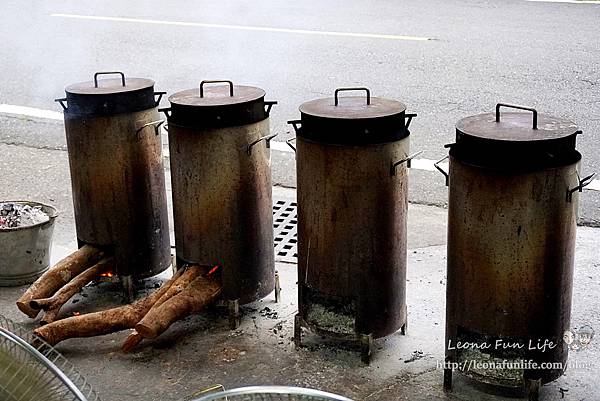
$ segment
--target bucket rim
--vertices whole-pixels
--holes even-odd
[[[21,200],[0,200],[0,203],[9,203],[26,205],[35,206],[41,206],[44,212],[49,216],[49,220],[31,225],[25,226],[8,228],[4,228],[0,229],[0,233],[4,232],[8,232],[25,230],[52,224],[56,218],[59,214],[55,207],[47,204],[35,201]]]

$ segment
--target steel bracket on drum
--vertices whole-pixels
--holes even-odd
[[[259,138],[252,142],[248,145],[246,150],[248,155],[251,155],[252,149],[252,147],[261,142],[261,141],[265,141],[267,149],[268,148],[270,148],[270,144],[271,140],[277,136],[279,134],[273,134],[269,135],[263,136]]]
[[[165,122],[165,120],[156,120],[158,121],[154,121],[146,123],[136,130],[136,137],[138,140],[141,139],[141,131],[143,131],[146,127],[153,126],[155,131],[155,135],[159,136],[160,132],[160,128]]]
[[[573,193],[578,192],[582,192],[585,187],[589,185],[592,181],[596,174],[597,173],[594,173],[582,179],[580,178],[578,173],[577,172],[578,180],[579,182],[577,186],[567,191],[567,202],[571,203],[572,199]]]
[[[411,168],[411,163],[412,159],[422,154],[425,151],[419,151],[401,160],[396,162],[392,162],[391,166],[390,173],[392,176],[396,175],[396,171],[398,166],[406,162],[408,168]]]

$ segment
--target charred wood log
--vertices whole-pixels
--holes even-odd
[[[35,318],[38,314],[39,310],[33,309],[30,305],[31,300],[51,297],[62,287],[70,281],[73,277],[77,276],[100,261],[104,256],[104,252],[90,245],[86,245],[65,258],[52,267],[30,286],[28,290],[18,299],[16,303],[19,309],[25,314],[31,318]]]
[[[163,284],[158,290],[144,298],[138,300],[131,304],[107,310],[62,319],[38,328],[34,330],[34,334],[38,336],[51,345],[54,345],[69,338],[88,337],[107,334],[132,328],[145,316],[155,302],[159,300],[169,289],[172,284],[180,277],[182,272],[178,272],[175,276]]]
[[[30,309],[39,310],[43,310],[46,312],[41,320],[41,324],[47,324],[55,321],[62,306],[71,298],[80,291],[85,285],[98,278],[103,273],[110,272],[114,267],[114,259],[110,257],[102,260],[74,278],[60,289],[51,298],[34,299],[29,302]]]
[[[193,265],[181,270],[183,272],[179,278],[172,284],[167,292],[156,302],[154,304],[148,313],[162,305],[164,302],[183,291],[193,280],[200,276],[204,269],[197,265]],[[127,353],[137,346],[145,338],[135,330],[124,340],[121,348],[123,352]]]
[[[218,299],[222,290],[222,286],[220,274],[209,274],[206,276],[200,276],[195,279],[182,291],[178,294],[166,300],[163,304],[147,313],[135,327],[136,331],[145,338],[155,338],[164,332],[175,322],[188,316],[199,312]]]

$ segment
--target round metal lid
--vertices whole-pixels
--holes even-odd
[[[198,89],[191,89],[175,93],[169,97],[169,101],[175,105],[198,107],[217,107],[239,105],[262,100],[266,94],[264,90],[256,87],[239,85],[235,85],[230,81],[202,81]],[[211,86],[205,87],[208,83],[227,83],[228,85]]]
[[[357,146],[377,144],[393,142],[408,137],[410,133],[408,129],[410,122],[415,115],[406,115],[406,105],[398,101],[382,98],[372,97],[368,88],[361,87],[359,88],[342,88],[336,89],[333,98],[324,98],[305,102],[300,106],[301,120],[289,122],[296,128],[297,135],[305,139],[325,144]],[[339,92],[364,91],[365,96],[351,96],[339,97]],[[301,123],[301,128],[296,127]]]
[[[500,103],[496,107],[496,112],[476,115],[461,119],[456,125],[457,132],[482,140],[513,142],[525,142],[552,141],[567,138],[578,133],[578,126],[571,121],[537,113],[535,109],[527,107]],[[499,113],[502,107],[529,111],[532,113],[516,112]]]
[[[496,112],[477,115],[465,118],[459,121],[456,126],[456,142],[452,147],[452,154],[456,158],[477,166],[524,171],[532,171],[559,166],[570,162],[576,152],[576,139],[579,132],[575,123],[567,120],[540,114],[534,109],[529,107],[498,103],[496,107]],[[529,112],[501,112],[501,108],[524,110]]]
[[[311,116],[325,119],[356,120],[383,118],[400,114],[406,112],[406,106],[401,102],[389,99],[375,97],[371,97],[369,89],[365,88],[341,88],[335,90],[334,98],[325,98],[312,100],[304,103],[299,108],[301,113]],[[344,91],[366,91],[366,97],[355,96],[341,97],[337,94]]]
[[[103,95],[124,93],[153,88],[155,83],[152,79],[138,78],[126,78],[123,72],[96,72],[94,76],[93,80],[84,82],[76,83],[68,86],[65,90],[67,94],[80,95]],[[100,79],[98,78],[104,75],[120,75],[120,78]]]
[[[257,87],[238,85],[234,85],[231,81],[212,80],[208,81],[202,81],[197,89],[191,89],[175,93],[168,98],[172,106],[166,111],[171,124],[201,129],[208,128],[216,128],[238,126],[252,124],[263,120],[269,117],[271,106],[278,102],[265,102],[265,91]],[[219,84],[219,83],[227,85],[207,86],[207,84]]]
[[[109,116],[124,113],[136,112],[156,107],[165,92],[154,92],[154,80],[139,78],[126,78],[122,72],[96,72],[92,81],[77,83],[69,86],[65,89],[66,98],[56,100],[61,104],[67,116]],[[107,75],[119,75],[119,78],[99,79],[99,77]],[[155,94],[160,96],[157,101]]]

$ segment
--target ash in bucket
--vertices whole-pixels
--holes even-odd
[[[49,221],[50,217],[39,207],[16,203],[0,203],[0,229],[6,229],[30,226]]]

